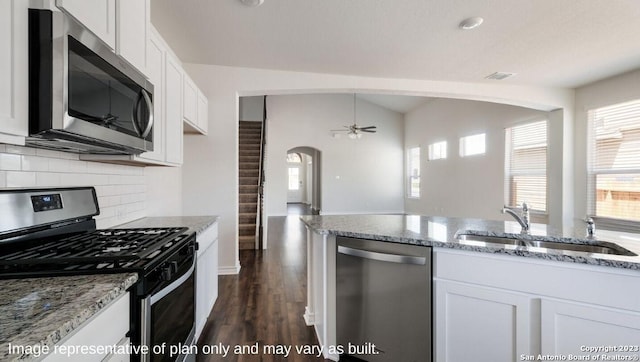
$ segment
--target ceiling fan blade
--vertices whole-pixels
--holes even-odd
[[[332,132],[347,132],[350,130],[346,129],[333,129],[328,131]]]
[[[378,127],[376,126],[368,126],[364,127],[359,127],[357,128],[363,130],[368,129],[374,129]]]
[[[375,130],[365,129],[361,129],[358,131],[370,133],[374,133],[378,132]]]

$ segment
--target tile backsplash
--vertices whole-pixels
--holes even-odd
[[[25,147],[0,144],[0,188],[27,187],[95,186],[101,213],[96,217],[98,228],[110,227],[146,216],[146,187],[145,182],[144,167],[140,167],[87,161],[80,160],[77,154]]]

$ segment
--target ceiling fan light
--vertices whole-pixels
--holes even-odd
[[[363,138],[362,137],[362,133],[357,133],[355,134],[357,139]]]
[[[355,139],[360,137],[357,136],[359,135],[353,132],[349,132],[348,135],[348,137],[351,139]]]

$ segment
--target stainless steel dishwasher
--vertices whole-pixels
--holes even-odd
[[[337,237],[336,292],[337,341],[344,349],[343,360],[346,355],[369,361],[418,361],[423,362],[432,360],[432,326],[431,247],[426,247],[388,242],[342,237]]]

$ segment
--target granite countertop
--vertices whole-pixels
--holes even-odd
[[[175,216],[171,217],[146,217],[116,226],[119,228],[136,228],[159,227],[189,227],[189,233],[195,232],[196,233],[200,233],[219,219],[219,216]]]
[[[496,253],[559,261],[597,265],[634,270],[640,270],[640,256],[629,256],[583,253],[568,253],[561,250],[543,249],[536,251],[528,251],[521,247],[507,248],[501,245],[476,243],[472,245],[462,243],[456,240],[456,233],[470,233],[480,235],[508,236],[525,239],[530,238],[543,238],[547,240],[569,243],[586,244],[602,241],[612,242],[627,249],[636,254],[640,255],[640,234],[634,234],[601,230],[596,230],[596,241],[586,238],[586,228],[574,228],[563,230],[557,230],[546,224],[531,224],[531,236],[520,235],[520,225],[514,221],[495,221],[465,218],[436,217],[413,215],[324,215],[322,216],[301,216],[300,219],[310,228],[318,233],[419,245],[491,253]]]
[[[47,346],[51,348],[83,323],[120,296],[138,280],[137,273],[123,273],[121,274],[107,274],[0,280],[0,326],[0,360],[30,360],[36,357],[27,355],[9,355],[9,344],[15,346]]]

